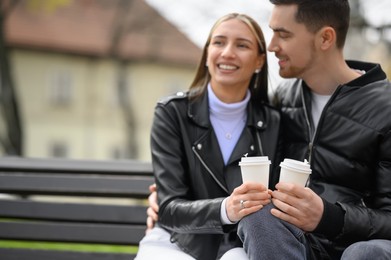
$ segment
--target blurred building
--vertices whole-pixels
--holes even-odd
[[[23,127],[23,155],[27,157],[60,157],[86,159],[110,159],[131,158],[150,161],[149,135],[155,104],[160,97],[188,88],[201,54],[201,50],[177,29],[142,0],[74,0],[60,1],[62,5],[47,9],[49,1],[42,1],[42,6],[30,5],[38,1],[21,0],[8,15],[5,21],[5,31],[15,88]]]
[[[0,69],[1,73],[0,98],[0,154],[21,154],[28,157],[59,157],[89,159],[133,158],[150,161],[149,135],[155,103],[160,97],[188,88],[202,51],[182,33],[143,0],[1,0],[1,7],[15,3],[3,20],[9,59],[12,70],[3,73],[8,64],[0,41]],[[382,40],[368,42],[368,24],[359,13],[359,2],[352,0],[353,18],[345,49],[347,58],[380,62],[391,78],[391,42]],[[13,91],[17,99],[13,101]],[[13,81],[8,77],[12,74]]]
[[[381,33],[371,28],[351,28],[348,35],[345,49],[345,58],[350,59],[361,60],[370,62],[379,63],[387,75],[390,80],[391,76],[391,42],[390,42],[383,38],[381,38]],[[376,33],[377,38],[372,40],[368,39],[366,35],[370,29],[372,33]]]
[[[346,59],[355,59],[378,63],[382,66],[388,77],[391,78],[391,38],[389,37],[391,32],[391,24],[385,22],[380,25],[374,26],[372,22],[365,17],[364,12],[365,12],[362,1],[350,0],[351,12],[351,16],[350,25],[344,50]],[[385,12],[379,13],[380,17],[388,13],[389,10],[382,10]],[[376,4],[372,6],[376,9]]]

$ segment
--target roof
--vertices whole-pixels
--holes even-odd
[[[143,0],[68,0],[67,4],[51,10],[32,8],[27,0],[21,0],[8,15],[5,24],[6,41],[8,46],[13,47],[101,57],[114,57],[124,60],[142,60],[166,62],[188,65],[196,65],[200,58],[201,50],[181,32],[164,18]]]

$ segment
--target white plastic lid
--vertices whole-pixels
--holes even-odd
[[[242,157],[240,163],[239,161],[239,165],[248,164],[270,164],[271,162],[268,157],[269,156],[254,156],[250,157]]]
[[[287,157],[284,161],[280,163],[280,167],[285,167],[295,169],[295,170],[305,172],[310,173],[313,171],[310,169],[310,165],[306,160],[304,161],[305,162],[292,159],[287,159]]]

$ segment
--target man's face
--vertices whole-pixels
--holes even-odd
[[[307,73],[311,71],[316,63],[316,54],[314,42],[315,38],[314,34],[308,31],[304,24],[296,23],[295,16],[297,9],[297,5],[276,5],[273,9],[269,23],[270,28],[273,30],[273,36],[267,50],[274,52],[279,61],[278,62],[280,68],[279,71],[280,76],[284,78],[304,78]]]

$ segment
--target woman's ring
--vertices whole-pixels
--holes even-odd
[[[244,203],[245,201],[244,200],[240,200],[240,205],[243,210],[245,207]]]

